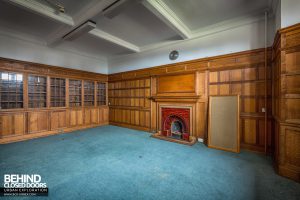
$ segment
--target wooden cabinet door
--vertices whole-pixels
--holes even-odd
[[[51,126],[51,130],[55,130],[67,127],[66,121],[67,122],[66,118],[67,116],[66,111],[54,111],[50,113],[52,114],[50,116]]]
[[[85,125],[90,125],[91,123],[91,109],[90,108],[86,108],[84,111],[84,117]]]
[[[98,114],[99,110],[97,108],[93,108],[92,110],[91,108],[91,123],[94,124],[98,124]]]
[[[46,111],[42,111],[44,112],[29,112],[28,115],[28,132],[30,133],[34,133],[38,132],[47,131],[48,129],[48,112]]]
[[[72,109],[68,112],[70,112],[70,126],[74,127],[75,126],[79,126],[83,125],[83,113],[82,109]]]
[[[0,137],[5,137],[9,136],[18,135],[24,134],[25,130],[24,121],[24,113],[19,114],[13,113],[9,113],[11,114],[0,115]]]

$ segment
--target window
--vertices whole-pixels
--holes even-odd
[[[28,78],[28,107],[31,108],[39,108],[46,107],[47,89],[47,78],[42,76],[36,76],[30,75]]]
[[[84,81],[84,105],[87,106],[93,106],[94,104],[94,82],[90,81]]]
[[[97,83],[97,104],[100,105],[106,105],[106,84],[104,83]]]
[[[19,108],[23,108],[23,75],[21,74],[4,72],[0,72],[0,109],[8,109]]]
[[[70,107],[75,107],[83,105],[81,103],[81,92],[82,84],[81,80],[70,80],[69,83],[69,99]]]
[[[65,79],[59,78],[51,78],[51,97],[50,101],[51,103],[51,107],[65,107],[65,97],[66,93],[65,88]]]

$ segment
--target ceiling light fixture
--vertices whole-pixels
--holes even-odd
[[[92,30],[96,28],[96,23],[92,21],[90,21],[90,20],[82,24],[73,30],[68,33],[64,36],[63,37],[64,40],[71,41],[76,39],[84,34],[85,34]]]

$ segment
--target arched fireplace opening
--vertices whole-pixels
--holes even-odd
[[[162,133],[164,136],[171,137],[175,139],[184,140],[189,140],[190,133],[189,130],[189,109],[177,108],[163,108],[162,111]]]
[[[183,127],[182,123],[178,120],[176,120],[172,122],[171,125],[171,133],[183,133]]]
[[[178,139],[182,139],[182,135],[184,132],[183,124],[182,122],[178,120],[175,120],[171,122],[171,133],[174,138]]]

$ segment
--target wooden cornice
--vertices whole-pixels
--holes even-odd
[[[284,28],[278,30],[277,33],[280,34],[284,33],[289,32],[300,29],[300,23],[296,23],[298,24],[295,24],[291,26]]]
[[[159,75],[164,75],[169,74],[190,72],[197,71],[214,70],[238,68],[249,67],[249,65],[254,66],[261,64],[264,64],[264,55],[265,51],[264,47],[259,49],[251,50],[240,52],[223,55],[204,58],[182,62],[153,67],[136,70],[111,74],[108,76],[108,80],[112,82],[114,81],[134,79],[149,77]],[[272,49],[270,46],[268,49],[268,56],[271,61],[271,53]]]

